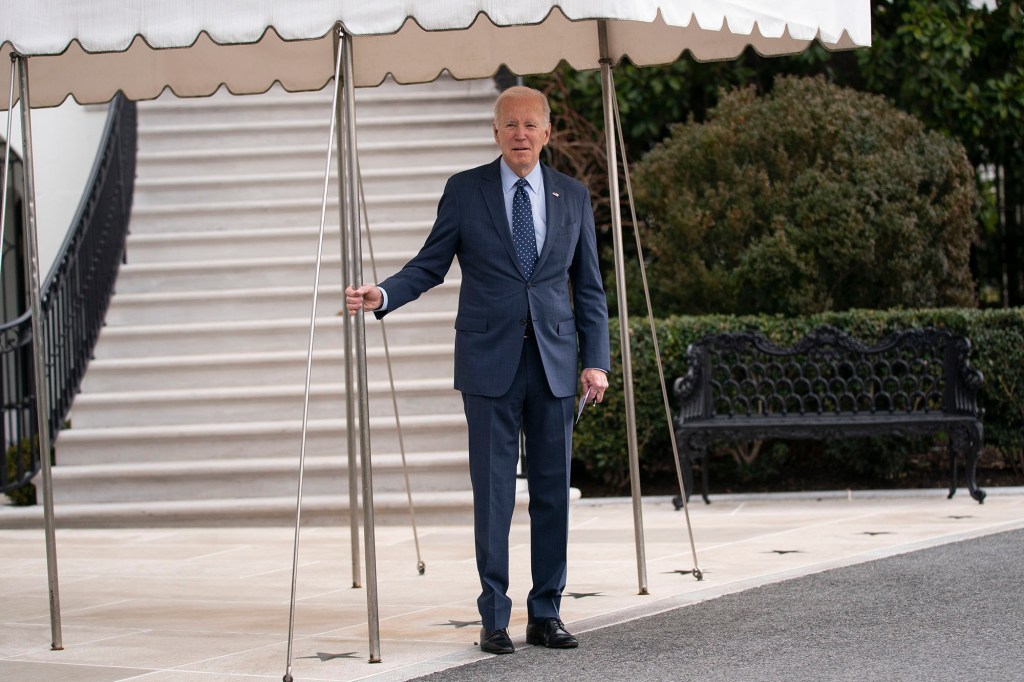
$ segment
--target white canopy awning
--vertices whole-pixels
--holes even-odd
[[[322,89],[333,76],[333,27],[339,25],[353,37],[355,86],[375,86],[390,74],[401,84],[434,80],[445,68],[459,79],[491,77],[503,63],[518,74],[550,72],[563,59],[577,70],[599,67],[597,20],[607,20],[610,53],[615,63],[626,57],[638,65],[670,63],[687,51],[699,60],[733,59],[749,45],[764,56],[800,52],[815,38],[831,50],[870,45],[870,2],[863,0],[824,3],[819,0],[542,0],[335,0],[34,0],[5,0],[0,19],[0,55],[16,52],[32,58],[32,107],[55,106],[70,96],[80,103],[108,102],[119,90],[134,100],[152,99],[168,87],[179,96],[207,96],[223,85],[236,94],[264,92],[277,81],[290,91]],[[0,93],[9,90],[9,71],[0,67]]]
[[[399,83],[428,82],[445,70],[462,79],[492,76],[502,64],[519,74],[549,72],[563,60],[578,70],[599,68],[602,55],[615,64],[625,58],[640,66],[674,62],[686,51],[699,60],[730,59],[750,46],[764,55],[798,53],[815,38],[831,50],[870,45],[871,0],[5,0],[0,13],[0,55],[20,54],[31,67],[31,107],[56,106],[70,96],[82,104],[107,102],[120,91],[133,100],[154,99],[167,87],[180,96],[207,96],[223,86],[235,94],[262,93],[278,82],[291,91],[321,89],[333,78],[335,27],[340,26],[351,38],[345,66],[354,75],[345,83],[347,103],[352,104],[351,87],[377,85],[390,73]],[[54,648],[61,648],[49,460],[43,460],[44,508]],[[342,232],[358,245],[359,226],[354,143],[346,146],[350,199]],[[372,549],[372,492],[367,440],[363,449],[365,542]],[[372,662],[379,661],[375,576],[367,593]],[[621,328],[627,330],[620,227],[614,217]],[[633,489],[641,595],[646,589],[638,487]],[[612,133],[607,131],[612,197],[618,190]],[[45,366],[41,334],[32,335],[37,369]],[[301,487],[293,561],[292,620],[293,621]],[[30,287],[35,320],[41,320],[38,281]],[[635,432],[630,437],[630,476],[638,470]],[[0,68],[0,93],[10,93],[10,70]],[[356,271],[346,281],[363,282],[358,248],[353,250]],[[40,399],[41,434],[48,434],[45,400]],[[290,680],[293,622],[289,626],[288,667]],[[624,384],[632,386],[629,363],[623,362]],[[28,219],[29,243],[35,243],[34,218]],[[614,89],[603,85],[606,112]],[[366,406],[365,382],[360,382],[360,406]],[[627,389],[627,412],[634,413],[631,389]],[[629,358],[628,332],[622,342],[624,357]],[[320,235],[327,206],[325,182]],[[354,131],[354,116],[347,116],[348,132]],[[34,212],[33,200],[25,201],[29,216]],[[0,110],[7,109],[7,97],[0,97]],[[30,121],[30,109],[22,109],[23,120]],[[610,69],[604,68],[603,79],[610,81]],[[28,84],[28,68],[19,72]],[[365,370],[364,354],[356,364]]]

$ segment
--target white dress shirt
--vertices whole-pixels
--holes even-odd
[[[537,243],[537,251],[538,257],[542,250],[546,237],[546,204],[544,190],[543,175],[539,161],[525,178],[529,184],[526,190],[530,200]],[[510,232],[512,228],[512,206],[517,182],[519,178],[508,166],[503,157],[499,163],[506,216]]]

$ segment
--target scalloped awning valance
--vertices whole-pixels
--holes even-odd
[[[615,63],[627,57],[636,65],[668,64],[687,51],[698,60],[731,59],[750,46],[764,55],[797,53],[815,38],[829,49],[847,49],[871,44],[869,0],[659,0],[476,0],[457,2],[441,0],[201,0],[6,0],[0,19],[0,54],[8,55],[13,51],[32,58],[32,107],[56,106],[70,96],[80,103],[107,102],[119,91],[136,100],[154,99],[167,87],[180,96],[206,96],[223,85],[236,94],[265,92],[276,81],[290,91],[322,89],[332,77],[334,28],[339,25],[353,37],[354,86],[377,86],[389,73],[400,83],[429,82],[446,69],[459,79],[491,77],[503,63],[518,74],[548,72],[563,60],[576,69],[599,68],[598,20],[606,20],[611,57]],[[0,68],[0,92],[9,89],[9,70]]]

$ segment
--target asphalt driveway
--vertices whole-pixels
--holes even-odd
[[[703,682],[863,680],[961,680],[1024,681],[1024,529],[944,545],[763,586],[648,617],[579,634],[580,648],[564,652],[524,646],[514,655],[494,657],[417,679],[433,682],[483,680],[594,681],[664,681],[699,680]]]

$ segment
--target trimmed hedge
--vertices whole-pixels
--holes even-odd
[[[790,346],[819,325],[828,324],[843,329],[862,342],[873,344],[892,331],[922,327],[947,328],[968,338],[972,345],[971,364],[984,374],[985,382],[979,398],[984,409],[985,447],[1019,455],[1024,446],[1024,309],[996,310],[936,309],[881,311],[858,310],[793,318],[770,316],[726,316],[674,317],[655,321],[673,417],[678,407],[670,385],[687,370],[685,361],[687,345],[708,334],[729,331],[758,331],[780,346]],[[611,384],[603,404],[586,412],[574,434],[574,458],[589,475],[624,493],[629,480],[625,414],[620,363],[618,320],[611,320],[612,363]],[[639,455],[642,479],[670,476],[675,480],[670,437],[659,385],[649,325],[645,318],[630,319],[630,335]],[[896,478],[913,462],[915,449],[928,448],[929,440],[886,439],[881,446],[876,439],[836,442],[825,449],[822,465],[887,478]],[[788,445],[775,443],[770,448],[772,455],[755,474],[767,482],[778,481],[778,467],[790,454]]]

